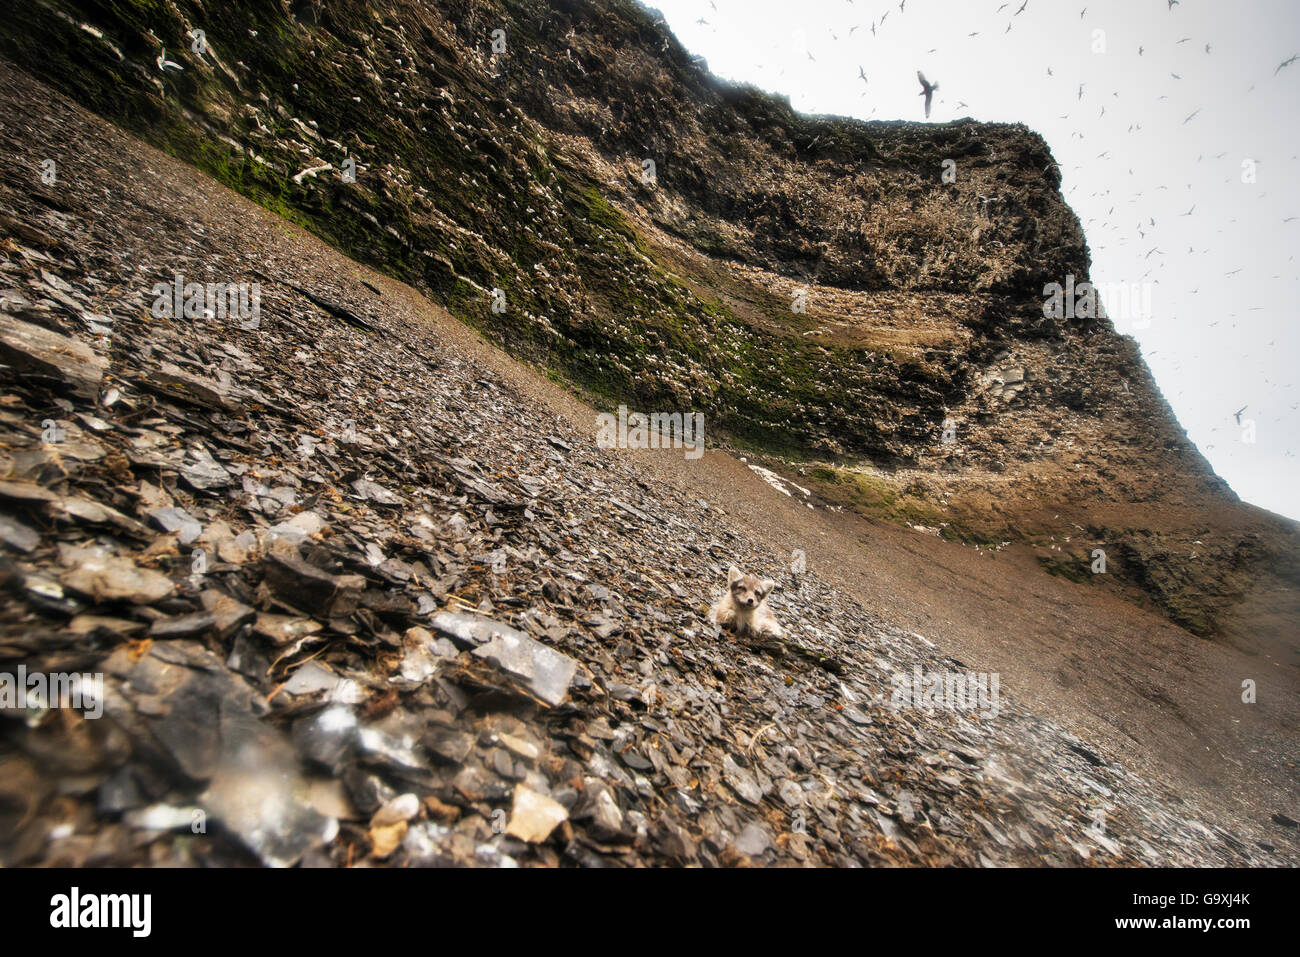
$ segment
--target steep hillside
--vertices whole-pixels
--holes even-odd
[[[1260,706],[1239,705],[1234,667],[1199,667],[1191,717],[1207,702],[1233,737],[1214,735],[1214,759],[1232,762],[1219,807],[1185,779],[1139,773],[1106,742],[1069,732],[1036,693],[924,702],[895,692],[914,676],[963,676],[984,670],[842,589],[810,540],[807,572],[787,573],[788,547],[743,509],[778,513],[782,496],[761,486],[736,503],[732,481],[703,499],[702,468],[740,464],[714,451],[700,461],[597,447],[590,409],[488,346],[408,287],[384,278],[0,63],[0,147],[13,161],[0,170],[0,675],[103,674],[103,688],[80,708],[0,705],[0,863],[7,865],[613,866],[1294,864],[1294,682],[1279,668],[1258,669]],[[707,622],[703,609],[733,560],[781,579],[774,605],[791,630],[788,643],[742,643]],[[158,317],[152,284],[179,273],[261,285],[261,309],[255,326],[212,312]],[[1206,746],[1173,737],[1129,697],[1115,720],[1150,760],[1176,749],[1205,765]],[[27,172],[55,156],[58,182],[34,187]],[[1128,673],[1177,698],[1154,665]],[[799,519],[838,520],[824,511],[789,506]],[[660,476],[671,460],[685,479]]]
[[[0,25],[0,50],[37,76],[363,261],[424,291],[517,356],[543,367],[607,407],[705,412],[712,437],[756,454],[825,502],[917,526],[980,547],[1031,547],[1047,570],[1155,607],[1188,631],[1294,659],[1293,625],[1300,619],[1300,538],[1295,525],[1238,503],[1180,429],[1130,341],[1103,318],[1045,319],[1043,286],[1088,277],[1089,251],[1045,142],[1023,127],[973,123],[870,123],[795,114],[783,100],[720,83],[682,49],[654,13],[622,0],[329,3],[35,1]],[[1107,552],[1106,575],[1090,572],[1096,548]]]

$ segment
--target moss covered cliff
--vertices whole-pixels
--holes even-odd
[[[1192,632],[1243,641],[1280,607],[1251,612],[1261,586],[1278,593],[1284,617],[1296,609],[1295,526],[1241,505],[1186,438],[1130,341],[1103,318],[1046,319],[1043,286],[1089,275],[1086,238],[1059,191],[1059,172],[1043,139],[1022,126],[974,123],[921,124],[800,116],[784,100],[718,81],[680,46],[655,13],[627,0],[471,0],[296,3],[237,0],[33,0],[12,10],[0,27],[0,51],[27,70],[364,262],[415,285],[494,341],[579,388],[599,404],[706,413],[711,442],[727,441],[802,479],[824,502],[927,528],[980,547],[1014,542],[1038,549],[1046,569],[1153,604]],[[1105,548],[1111,563],[1104,578],[1089,571],[1093,549]]]

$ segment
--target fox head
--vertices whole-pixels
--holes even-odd
[[[734,564],[728,571],[728,585],[731,597],[738,607],[751,610],[759,606],[777,584],[772,579],[760,579],[754,575],[742,573]]]

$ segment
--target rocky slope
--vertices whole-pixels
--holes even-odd
[[[1279,864],[1293,859],[1263,821],[1207,818],[1196,802],[1134,776],[1097,743],[1081,740],[1004,695],[997,709],[891,707],[891,675],[966,670],[927,639],[868,611],[816,573],[782,574],[776,607],[792,629],[789,643],[757,648],[716,633],[702,608],[731,560],[770,570],[787,564],[722,502],[683,498],[632,453],[597,448],[593,434],[550,412],[520,384],[491,371],[480,348],[443,336],[428,303],[0,63],[0,144],[13,160],[0,171],[0,302],[3,306],[0,658],[35,672],[105,672],[104,719],[84,720],[70,709],[5,711],[0,722],[0,856],[6,864],[704,864]],[[178,272],[262,284],[257,327],[213,315],[156,318],[150,288]],[[58,183],[33,186],[30,172],[57,157]]]
[[[1154,607],[1190,632],[1294,660],[1293,626],[1300,617],[1300,537],[1295,524],[1240,504],[1185,437],[1130,341],[1103,319],[1044,319],[1043,285],[1088,276],[1089,252],[1045,142],[1022,126],[861,122],[796,115],[783,100],[720,83],[684,51],[655,14],[624,0],[285,3],[155,3],[34,0],[0,24],[0,50],[38,76],[371,266],[414,285],[515,354],[582,388],[598,405],[706,413],[712,437],[759,454],[823,501],[927,529],[975,546],[1031,548],[1045,569]],[[1095,548],[1107,550],[1107,575],[1090,573]]]

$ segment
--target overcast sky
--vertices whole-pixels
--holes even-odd
[[[1300,520],[1300,410],[1300,319],[1292,312],[1300,286],[1300,130],[1300,61],[1276,69],[1300,51],[1300,2],[1290,0],[1103,0],[903,0],[787,0],[654,0],[677,37],[718,75],[785,95],[797,110],[876,119],[924,120],[917,69],[938,86],[930,122],[970,117],[984,121],[1021,122],[1044,136],[1062,170],[1065,196],[1085,225],[1096,283],[1150,284],[1151,317],[1123,316],[1108,302],[1117,331],[1135,336],[1161,389],[1194,442],[1243,499]],[[1246,160],[1253,161],[1254,182],[1243,182]]]

